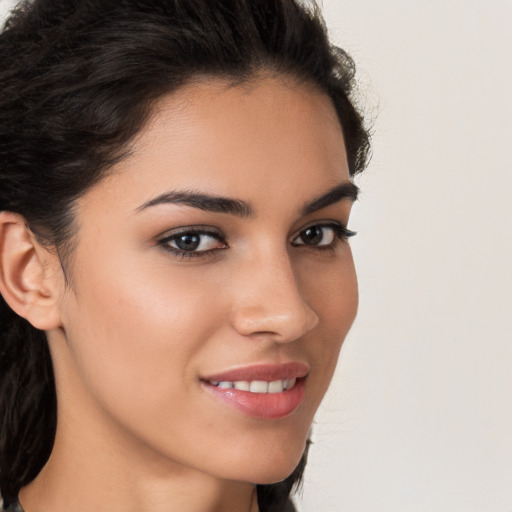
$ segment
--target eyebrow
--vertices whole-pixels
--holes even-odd
[[[180,204],[211,212],[231,214],[242,217],[248,217],[253,215],[253,209],[251,205],[241,200],[210,195],[194,191],[178,191],[176,192],[168,192],[160,195],[155,198],[148,201],[138,208],[137,211],[141,211],[147,208],[161,204]]]
[[[184,205],[203,210],[218,213],[225,213],[235,215],[241,217],[249,217],[254,215],[254,209],[250,204],[242,200],[206,194],[196,191],[171,191],[160,195],[142,204],[136,211],[141,211],[156,205],[165,204],[173,204]],[[349,199],[354,202],[357,199],[359,190],[357,186],[351,182],[345,182],[336,186],[320,196],[304,204],[300,210],[300,215],[305,216],[345,199]]]
[[[359,193],[359,188],[353,183],[348,181],[334,187],[322,195],[308,202],[301,208],[300,212],[303,217],[326,207],[336,203],[344,199],[349,199],[353,202],[356,201]]]

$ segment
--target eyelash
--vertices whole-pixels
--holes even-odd
[[[218,251],[223,250],[228,248],[226,241],[221,233],[210,228],[202,227],[193,227],[189,228],[184,228],[177,230],[157,241],[159,246],[160,245],[165,249],[181,259],[207,257],[212,255]],[[207,250],[197,251],[198,250],[188,251],[171,246],[170,243],[186,235],[200,237],[205,235],[216,240],[220,243],[225,246]]]
[[[229,248],[224,236],[218,231],[205,227],[191,227],[177,230],[157,241],[157,244],[181,259],[203,258],[211,256],[219,251]],[[330,223],[322,223],[312,224],[302,229],[293,239],[291,243],[294,247],[302,247],[319,251],[333,251],[340,242],[345,242],[349,238],[356,235],[357,233],[348,229],[344,225],[332,222]],[[200,238],[206,236],[216,240],[224,247],[222,247],[197,251],[197,249],[187,251],[170,245],[170,243],[186,235]],[[326,245],[311,244],[303,243],[294,243],[298,238],[305,235],[307,231],[314,228],[321,229],[331,228],[334,237],[332,242]]]

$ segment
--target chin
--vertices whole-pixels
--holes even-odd
[[[263,485],[275,484],[276,483],[281,482],[290,476],[298,466],[300,462],[300,457],[298,463],[293,465],[288,465],[285,467],[275,466],[263,472],[259,475],[255,475],[257,478],[252,479],[252,483]]]
[[[273,484],[284,480],[293,473],[301,461],[302,457],[306,455],[309,442],[306,445],[306,447],[302,446],[298,449],[293,451],[285,450],[277,452],[276,450],[268,450],[262,449],[266,456],[263,460],[253,460],[249,467],[245,466],[246,471],[243,480],[262,485]]]

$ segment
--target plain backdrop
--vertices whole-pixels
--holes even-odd
[[[360,309],[357,321],[343,347],[337,376],[317,418],[303,501],[304,512],[512,512],[512,140],[512,0],[324,0],[325,14],[333,38],[355,58],[363,85],[362,101],[376,112],[373,161],[358,183],[363,192],[350,226],[360,233],[352,243],[360,281]]]
[[[363,192],[352,217],[351,227],[360,233],[352,242],[360,283],[360,308],[358,318],[344,345],[337,374],[314,425],[314,440],[300,506],[302,512],[512,512],[512,205],[512,0],[324,0],[324,11],[333,39],[356,59],[361,87],[360,100],[374,119],[373,158],[367,172],[356,181]],[[5,13],[14,2],[0,0],[0,13]]]

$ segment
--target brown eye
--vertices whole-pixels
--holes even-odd
[[[201,236],[197,234],[188,233],[179,236],[175,239],[173,241],[176,247],[181,250],[188,251],[193,251],[197,250],[200,246],[201,242]]]
[[[293,244],[296,245],[322,246],[326,246],[330,245],[334,242],[336,235],[334,228],[331,226],[314,225],[307,228],[300,232],[298,236],[294,239]]]
[[[318,224],[309,226],[301,231],[299,233],[292,241],[292,245],[297,246],[305,246],[321,248],[326,248],[333,247],[338,241],[344,241],[350,237],[355,235],[357,233],[347,229],[345,226],[337,223],[331,223],[327,224]]]
[[[227,246],[218,233],[202,231],[194,231],[196,230],[186,231],[183,230],[169,235],[159,241],[159,244],[174,252],[192,255],[197,255],[218,249],[222,249]]]

